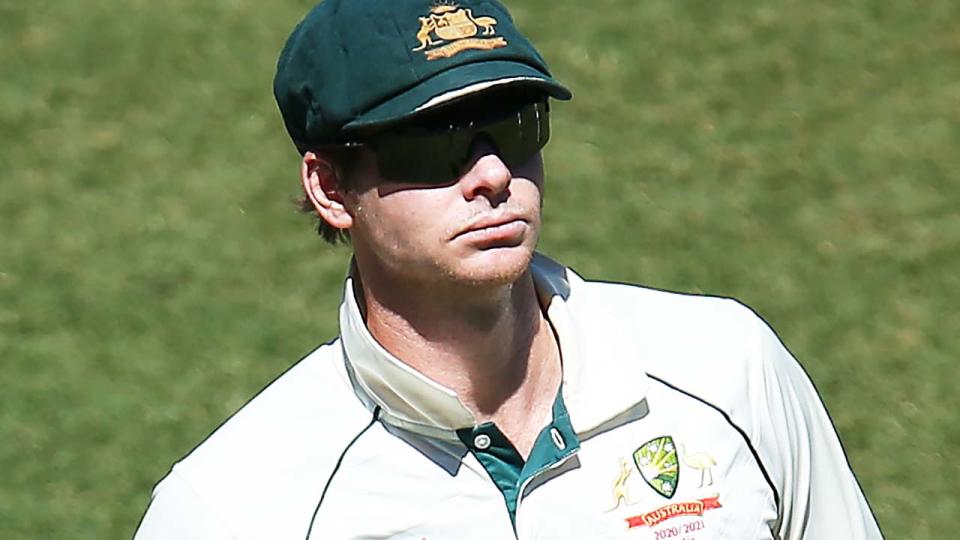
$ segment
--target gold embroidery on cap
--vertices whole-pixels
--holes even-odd
[[[419,17],[420,27],[416,36],[421,45],[411,50],[425,52],[427,60],[433,60],[451,57],[465,50],[473,49],[482,50],[489,50],[506,46],[507,42],[503,37],[495,36],[496,19],[488,16],[474,17],[470,8],[459,8],[456,4],[442,3],[434,6],[426,17]],[[479,35],[495,37],[475,37]]]

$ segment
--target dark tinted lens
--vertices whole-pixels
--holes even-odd
[[[475,139],[480,136],[486,137],[507,165],[516,166],[523,164],[546,144],[549,138],[549,121],[547,103],[541,102],[525,106],[517,112],[496,121],[478,126],[471,125],[451,127],[439,132],[403,131],[383,135],[370,143],[377,156],[379,170],[382,177],[390,181],[432,184],[440,184],[452,182],[458,179],[467,163]]]
[[[491,143],[496,147],[498,154],[508,166],[512,167],[522,165],[546,144],[549,138],[549,119],[546,103],[537,103],[526,106],[517,112],[515,116],[478,129],[477,132],[487,135]]]
[[[382,138],[371,144],[376,154],[380,174],[385,179],[397,182],[440,184],[451,182],[457,179],[465,163],[469,148],[470,139],[468,134],[458,131],[451,131],[427,135],[392,135]]]

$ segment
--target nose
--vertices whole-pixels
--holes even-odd
[[[493,146],[481,138],[474,145],[470,160],[471,165],[459,181],[464,197],[468,200],[472,200],[478,197],[486,197],[494,207],[509,198],[509,186],[512,179],[512,173],[509,168],[499,156]]]

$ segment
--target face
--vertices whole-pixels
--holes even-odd
[[[406,282],[423,286],[446,284],[470,287],[496,286],[515,282],[526,270],[536,246],[540,227],[543,180],[543,166],[539,152],[519,166],[508,167],[491,146],[478,139],[473,145],[470,158],[460,177],[446,184],[432,185],[387,181],[380,177],[374,155],[365,149],[352,176],[355,188],[344,195],[344,205],[352,217],[351,240],[362,273],[374,272],[396,282]]]

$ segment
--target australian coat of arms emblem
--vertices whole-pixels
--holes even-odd
[[[658,493],[667,498],[672,498],[676,491],[679,479],[679,468],[677,451],[672,436],[663,436],[652,439],[641,446],[633,453],[633,459],[645,482]]]
[[[451,57],[462,51],[471,49],[488,50],[506,46],[505,38],[495,35],[496,18],[488,16],[475,16],[470,8],[462,8],[455,4],[441,3],[433,7],[427,16],[419,17],[420,27],[416,34],[419,45],[412,51],[424,51],[428,61]]]

